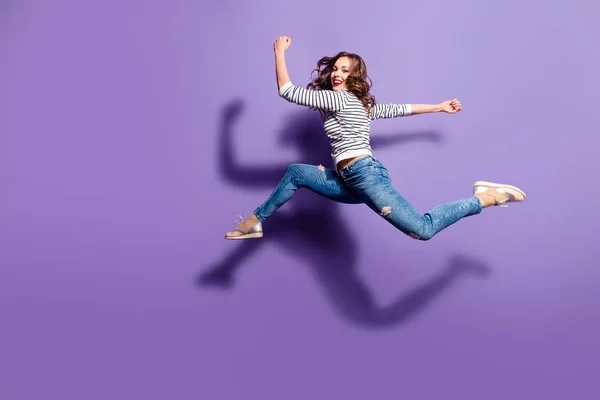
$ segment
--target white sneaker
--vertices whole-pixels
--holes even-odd
[[[473,194],[484,193],[493,197],[496,201],[496,205],[500,205],[502,207],[508,207],[505,203],[512,202],[520,202],[525,201],[526,195],[522,190],[515,186],[484,181],[478,181],[474,183]]]

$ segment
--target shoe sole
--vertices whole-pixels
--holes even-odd
[[[515,186],[503,184],[499,184],[485,181],[477,181],[474,185],[474,187],[480,186],[484,186],[496,188],[508,188],[513,190],[519,193],[523,196],[523,199],[525,199],[526,195],[524,191],[523,191],[519,188]]]
[[[262,238],[263,236],[263,234],[259,232],[260,233],[254,233],[242,235],[225,237],[226,240],[242,240],[251,239]]]

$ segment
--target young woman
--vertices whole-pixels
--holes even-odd
[[[269,198],[246,220],[240,219],[238,227],[224,236],[228,241],[263,237],[262,223],[293,196],[297,188],[304,187],[337,202],[352,204],[364,203],[398,229],[414,239],[427,240],[464,217],[479,214],[485,207],[523,201],[526,197],[524,192],[515,186],[479,181],[474,184],[473,195],[468,198],[439,205],[423,215],[417,212],[394,188],[387,170],[379,161],[372,156],[369,133],[371,120],[438,112],[454,114],[462,109],[461,103],[456,99],[443,102],[437,105],[411,104],[376,104],[375,99],[370,93],[371,82],[367,74],[366,66],[360,55],[344,52],[319,60],[316,71],[319,75],[305,88],[293,85],[288,74],[284,55],[291,44],[290,37],[278,37],[274,43],[277,82],[280,96],[288,101],[318,110],[324,120],[324,129],[330,141],[332,158],[337,171],[317,166],[302,164],[292,164]]]

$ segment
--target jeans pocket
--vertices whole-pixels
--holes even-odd
[[[380,185],[385,182],[385,179],[380,168],[375,165],[366,165],[345,178],[345,183],[350,187],[363,190],[367,188]]]

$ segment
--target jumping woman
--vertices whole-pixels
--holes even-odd
[[[341,52],[332,57],[325,57],[318,61],[316,71],[318,76],[304,88],[293,85],[287,71],[285,53],[292,43],[290,37],[281,36],[274,41],[276,72],[279,95],[288,101],[319,111],[324,121],[324,129],[329,139],[335,171],[319,166],[303,164],[291,164],[285,174],[268,199],[254,210],[253,214],[246,220],[240,219],[238,227],[224,236],[229,240],[239,240],[263,237],[262,223],[292,197],[297,189],[303,187],[337,202],[349,204],[365,204],[379,215],[408,236],[420,240],[428,240],[444,229],[463,218],[481,213],[483,208],[499,205],[506,206],[506,202],[522,202],[526,196],[522,190],[514,186],[483,181],[475,182],[472,197],[438,205],[423,215],[417,212],[399,193],[393,186],[387,169],[372,154],[370,143],[370,122],[375,119],[404,117],[412,115],[439,112],[454,114],[462,109],[461,103],[456,99],[445,101],[437,105],[417,104],[377,104],[374,97],[370,94],[371,82],[363,59],[356,54]]]

